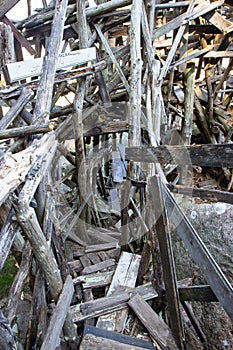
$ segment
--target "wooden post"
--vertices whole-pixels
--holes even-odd
[[[142,66],[141,53],[141,44],[140,40],[141,36],[141,24],[142,4],[142,0],[133,0],[132,4],[131,13],[130,43],[131,63],[131,71],[130,94],[130,104],[129,127],[129,145],[133,146],[139,146],[141,142],[141,70]]]
[[[36,124],[40,124],[49,120],[50,111],[51,107],[54,81],[56,69],[56,64],[61,43],[63,35],[63,31],[65,19],[65,15],[68,2],[68,0],[57,0],[56,2],[55,11],[52,28],[49,45],[48,48],[47,53],[44,59],[43,68],[41,79],[38,90],[38,93],[34,110],[33,117],[33,122]]]

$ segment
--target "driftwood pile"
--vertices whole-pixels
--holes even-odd
[[[232,106],[233,84],[232,1],[189,0],[185,1],[100,0],[95,4],[82,0],[42,1],[44,7],[32,14],[31,1],[28,1],[28,18],[17,22],[10,20],[7,12],[21,0],[2,0],[0,6],[0,60],[1,66],[0,115],[0,225],[0,269],[11,255],[18,263],[18,270],[0,314],[0,349],[168,349],[203,348],[207,346],[205,332],[198,323],[190,307],[189,301],[218,301],[233,321],[233,290],[230,284],[177,203],[172,192],[205,200],[233,203],[233,171],[232,145],[233,123]],[[196,285],[192,273],[187,280],[177,281],[171,242],[171,227],[181,237],[190,255],[205,277],[206,285]],[[27,305],[28,312],[22,316],[22,305]]]

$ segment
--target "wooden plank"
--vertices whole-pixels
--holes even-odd
[[[153,40],[158,38],[168,33],[169,31],[174,30],[178,28],[182,25],[209,12],[210,12],[223,4],[224,0],[220,0],[222,1],[214,1],[216,2],[210,4],[208,1],[208,3],[203,5],[203,3],[195,7],[195,8],[192,12],[187,15],[185,11],[185,13],[178,16],[167,23],[161,27],[154,30],[153,33]]]
[[[118,263],[117,267],[107,294],[107,296],[115,295],[119,291],[126,290],[135,286],[141,257],[138,255],[125,252],[122,252],[120,259]],[[123,326],[125,322],[127,315],[127,309],[119,312],[114,312],[106,316],[100,317],[97,322],[97,327],[103,328],[108,330],[117,331],[122,331]]]
[[[20,1],[18,0],[1,0],[0,5],[0,18],[1,18],[14,6]]]
[[[52,315],[42,346],[41,345],[41,350],[48,350],[46,349],[54,350],[56,349],[58,344],[59,344],[59,339],[62,328],[73,296],[74,290],[73,284],[71,276],[68,276],[65,282],[57,303]]]
[[[155,312],[143,298],[138,295],[136,295],[129,300],[128,304],[148,331],[154,340],[163,350],[168,349],[177,349],[175,341],[173,337],[170,329],[165,323]]]
[[[196,165],[210,167],[233,167],[233,159],[232,154],[233,148],[233,144],[219,144],[215,145],[209,144],[201,144],[203,145],[180,146],[176,146],[142,147],[130,147],[126,148],[126,159],[141,162],[150,162],[154,163],[158,162],[162,164],[170,163],[180,165]]]
[[[101,298],[96,299],[91,302],[87,302],[75,305],[70,307],[70,312],[72,316],[74,322],[78,323],[90,318],[97,317],[102,315],[111,313],[118,310],[127,309],[128,306],[127,303],[131,296],[138,294],[142,296],[146,300],[150,300],[156,298],[158,295],[154,288],[153,288],[151,282],[138,287],[134,288],[127,293],[125,292],[119,292],[116,297],[114,296],[108,296]],[[129,297],[127,299],[126,293]]]
[[[100,271],[104,269],[106,269],[110,267],[114,267],[116,264],[115,260],[111,259],[109,259],[102,262],[100,262],[94,265],[88,266],[85,267],[82,272],[83,276],[85,274],[89,274]]]
[[[207,282],[210,286],[221,304],[233,322],[233,289],[229,282],[226,278],[218,265],[211,255],[199,236],[198,234],[180,208],[173,197],[168,188],[167,189],[164,184],[165,199],[166,207],[168,212],[169,218],[175,228],[177,233],[183,241],[190,255],[194,262],[198,265],[204,276]]]
[[[24,79],[30,77],[40,76],[42,72],[43,59],[44,58],[40,57],[38,58],[7,64],[5,67],[7,76],[9,81],[13,82]],[[57,60],[56,69],[57,70],[72,66],[84,64],[85,63],[96,59],[96,48],[92,47],[94,48],[90,48],[79,50],[64,53],[60,53]]]
[[[94,288],[103,287],[109,285],[111,283],[114,272],[115,271],[107,271],[103,272],[99,272],[98,274],[94,273],[95,274],[84,275],[77,277],[74,280],[73,278],[73,283],[74,285],[78,284],[82,284],[83,288],[83,289],[90,288]]]

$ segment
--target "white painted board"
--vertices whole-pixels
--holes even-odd
[[[42,72],[43,62],[43,57],[28,60],[11,63],[7,64],[5,67],[6,72],[9,82],[13,82],[24,79],[30,77],[36,76],[40,76]],[[87,62],[92,61],[96,59],[96,48],[94,47],[85,49],[72,51],[59,54],[56,68],[57,70],[69,67],[83,64]]]

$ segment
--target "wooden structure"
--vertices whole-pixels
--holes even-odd
[[[187,1],[98,0],[96,5],[83,0],[70,0],[42,1],[43,7],[32,14],[31,1],[28,1],[28,18],[13,22],[7,12],[21,0],[8,0],[0,3],[0,64],[1,70],[0,115],[0,265],[2,269],[11,255],[19,266],[0,317],[0,349],[14,349],[20,344],[23,349],[39,348],[44,349],[185,349],[188,345],[187,329],[183,312],[188,317],[195,331],[192,336],[194,349],[206,342],[205,330],[201,329],[189,307],[189,301],[218,301],[233,322],[233,288],[176,201],[175,193],[233,204],[232,141],[233,128],[232,99],[233,92],[232,1],[191,0]],[[191,275],[188,281],[177,281],[171,238],[171,226],[183,241],[191,257],[199,267],[207,285],[195,285]],[[26,300],[30,306],[25,332],[21,332],[19,304]],[[136,335],[146,334],[141,340]]]

